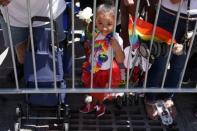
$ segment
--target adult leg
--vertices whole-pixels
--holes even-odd
[[[184,64],[185,64],[187,55],[186,54],[180,55],[175,55],[173,53],[170,61],[170,69],[168,71],[166,78],[165,87],[170,88],[168,87],[173,88],[178,88],[179,83],[181,76],[183,72]],[[180,19],[179,22],[177,30],[176,37],[177,42],[181,43],[182,38],[184,38],[184,34],[187,32],[185,32],[186,20]],[[189,23],[190,27],[189,25],[189,30],[193,30],[195,25],[195,22],[191,22]],[[165,98],[167,99],[172,97],[174,95],[172,94],[165,94]],[[196,45],[192,46],[195,47],[195,46]]]
[[[28,29],[26,28],[15,27],[11,26],[10,29],[11,29],[11,33],[13,46],[15,49],[17,57],[18,62],[21,64],[25,63],[24,62],[24,56],[26,48],[26,42],[28,35]],[[1,26],[3,30],[3,34],[5,45],[5,46],[10,47],[10,42],[9,38],[7,25],[4,20],[2,16],[1,16],[0,20],[1,22]]]
[[[15,47],[17,59],[20,64],[24,64],[25,52],[27,48],[27,41],[22,42],[21,44],[19,44]]]
[[[124,0],[121,0],[120,5],[121,21],[121,32],[120,34],[123,39],[123,44],[124,48],[130,45],[128,34],[128,27],[129,15],[132,15],[130,16],[135,17],[136,8],[137,0],[134,0],[134,3],[128,6],[125,5]],[[144,9],[142,8],[146,8],[148,17],[148,21],[152,23],[154,22],[155,12],[155,2],[152,2],[151,0],[150,7],[147,6],[146,0],[141,0],[140,2],[140,6],[138,10],[140,12]]]
[[[156,58],[156,59],[151,67],[151,68],[148,73],[147,84],[148,87],[158,87],[158,89],[161,85],[162,79],[163,81],[163,76],[167,62],[167,57],[158,57],[160,58]],[[157,111],[154,103],[164,94],[158,93],[148,93],[144,96],[146,97],[145,101],[145,105],[147,113],[149,117],[149,118],[154,119],[157,115]],[[159,17],[158,19],[158,23],[157,25],[163,28],[172,33],[174,28],[175,19],[173,19],[171,15],[166,13],[161,10],[160,11]],[[167,20],[169,21],[166,21]]]
[[[161,85],[162,80],[163,78],[163,74],[165,69],[167,58],[168,57],[158,57],[160,58],[156,58],[156,59],[151,67],[151,68],[148,72],[147,86],[152,87],[160,87]],[[175,21],[175,19],[173,19],[171,15],[168,14],[161,10],[158,18],[158,23],[157,25],[169,31],[169,32],[173,32],[174,25]],[[156,100],[159,95],[162,95],[160,94],[147,93],[146,96],[148,100],[153,101],[151,100]],[[169,21],[166,21],[167,20]]]
[[[158,57],[160,58],[156,58],[153,65],[151,67],[149,71],[148,70],[147,86],[148,88],[152,88],[150,87],[155,88],[153,87],[159,88],[161,86],[161,82],[163,77],[164,72],[167,59],[166,57]],[[155,93],[147,93],[146,96],[146,100],[149,101],[154,101],[158,99],[158,96],[161,94]]]
[[[10,26],[11,33],[13,46],[15,50],[17,58],[15,59],[18,79],[20,80],[23,76],[23,70],[24,56],[26,48],[25,49],[26,45],[25,41],[27,40],[28,36],[28,28],[23,28]],[[10,47],[10,43],[8,31],[7,25],[4,20],[2,16],[0,16],[0,23],[3,30],[3,32],[4,42],[5,46]],[[11,71],[8,75],[8,77],[7,75],[8,80],[13,81],[15,80],[14,71]]]

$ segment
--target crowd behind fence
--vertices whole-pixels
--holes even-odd
[[[67,84],[67,88],[62,89],[57,87],[56,70],[53,71],[54,87],[52,88],[39,88],[37,80],[36,66],[35,61],[35,53],[33,49],[32,52],[33,64],[35,84],[35,88],[28,88],[19,86],[19,81],[17,77],[17,72],[15,56],[14,51],[14,47],[12,41],[12,37],[10,29],[9,15],[7,11],[7,6],[1,7],[6,10],[6,18],[8,31],[9,35],[10,47],[15,78],[15,87],[3,87],[2,88],[0,84],[0,94],[18,94],[41,93],[89,93],[96,92],[94,93],[103,92],[112,92],[116,93],[121,92],[158,92],[163,93],[167,92],[184,93],[197,93],[197,86],[193,87],[184,88],[182,85],[183,80],[187,65],[193,45],[195,42],[195,36],[197,27],[196,23],[191,41],[188,51],[181,77],[179,79],[179,84],[178,88],[165,88],[164,84],[166,77],[173,46],[173,41],[171,41],[170,52],[167,57],[167,63],[165,67],[165,71],[163,77],[162,83],[160,87],[153,87],[151,88],[147,87],[148,70],[146,70],[145,75],[144,82],[141,87],[134,87],[129,81],[131,73],[129,69],[127,69],[125,85],[123,87],[115,89],[111,87],[112,69],[112,63],[110,66],[110,75],[109,84],[108,88],[93,88],[93,72],[91,72],[91,88],[81,88],[76,85],[76,75],[75,71],[76,67],[76,62],[75,57],[77,52],[75,50],[75,37],[74,33],[75,29],[75,19],[76,19],[74,11],[74,0],[72,0],[71,9],[72,13],[71,17],[71,21],[72,55],[72,83],[70,87]],[[27,6],[28,8],[27,12],[29,20],[29,25],[31,44],[31,48],[34,49],[34,43],[32,27],[31,16],[30,4],[30,0],[27,0]],[[151,38],[150,43],[150,51],[153,44],[156,28],[158,17],[161,6],[161,0],[160,0],[157,6],[155,20]],[[55,30],[51,30],[52,47],[53,65],[53,69],[56,69],[55,54],[55,37],[53,31]],[[180,18],[181,11],[180,7],[183,1],[179,5],[179,9],[177,15],[173,33],[172,34],[172,39],[174,41],[177,28],[178,22]],[[94,0],[93,9],[93,32],[95,29],[96,4],[97,0]],[[138,12],[141,0],[137,0],[135,16],[139,16]],[[118,9],[119,0],[115,0],[116,14],[115,20],[117,19]],[[50,23],[52,29],[54,29],[53,16],[50,12]],[[137,29],[136,28],[137,17],[134,18],[133,30]],[[52,7],[51,9],[52,1],[53,0],[49,0],[50,10],[52,13],[53,11]],[[133,56],[129,54],[128,63],[130,63]],[[93,45],[95,39],[93,34],[92,43]],[[135,33],[134,31],[131,36],[134,37]],[[131,53],[132,47],[131,45],[129,53]],[[116,27],[114,27],[114,34],[116,31]],[[94,51],[94,46],[91,47]],[[150,56],[149,54],[148,60]],[[113,53],[110,54],[113,55]]]

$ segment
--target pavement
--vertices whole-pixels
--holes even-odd
[[[196,94],[175,94],[175,101],[177,109],[178,114],[175,120],[175,124],[169,128],[161,124],[160,120],[156,120],[154,121],[147,118],[142,98],[139,98],[137,101],[128,103],[123,105],[121,109],[116,107],[113,101],[107,102],[105,103],[107,107],[105,115],[97,119],[94,112],[87,114],[83,114],[79,112],[79,108],[82,106],[83,94],[68,94],[67,99],[68,97],[68,104],[71,110],[71,116],[69,120],[69,124],[70,128],[69,131],[197,131],[197,118],[193,114],[193,107],[197,106]],[[0,131],[6,131],[10,130],[13,131],[14,124],[16,121],[17,116],[16,115],[16,108],[19,103],[25,105],[24,99],[25,101],[25,95],[1,95],[0,98]],[[23,131],[48,131],[50,128],[28,128],[23,126]],[[55,130],[58,131],[60,130]]]

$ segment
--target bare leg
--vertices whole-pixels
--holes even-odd
[[[27,41],[25,41],[21,43],[16,46],[15,48],[17,59],[15,60],[16,62],[17,76],[19,81],[22,77],[23,79],[24,74],[23,70],[23,66],[25,57],[25,53],[27,48]],[[12,71],[8,74],[7,80],[11,81],[15,81],[14,70]]]
[[[15,49],[16,49],[16,53],[18,61],[20,64],[24,64],[25,52],[27,48],[27,41],[26,41],[22,42],[22,43],[17,45]]]

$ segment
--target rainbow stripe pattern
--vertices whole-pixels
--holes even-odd
[[[137,18],[136,26],[136,30],[133,38],[132,39],[133,26],[134,22],[133,24],[133,19],[131,16],[129,20],[128,30],[130,43],[132,43],[132,46],[135,50],[136,46],[137,48],[140,42],[140,39],[144,41],[150,41],[152,36],[153,30],[153,24],[150,23],[143,20],[139,18]],[[171,33],[162,28],[157,26],[156,29],[155,35],[153,40],[159,42],[163,42],[169,45],[171,44],[171,41],[173,44],[176,43],[176,40],[173,40],[173,43],[172,41],[172,37]]]
[[[94,58],[98,51],[99,53],[98,58],[95,60],[97,60],[96,64],[93,68],[93,73],[95,73],[99,71],[102,66],[102,64],[108,60],[107,52],[109,48],[111,45],[110,40],[113,35],[113,33],[108,34],[103,40],[96,40],[94,46]],[[86,71],[90,72],[91,70],[91,63],[87,62],[86,61],[83,65],[83,68],[87,70]]]
[[[95,73],[99,71],[102,65],[102,63],[108,60],[108,56],[106,55],[109,47],[110,45],[110,43],[108,41],[104,40],[97,40],[95,41],[94,50],[95,54],[96,52],[100,52],[100,53],[97,60],[96,64],[93,68],[93,73]]]

